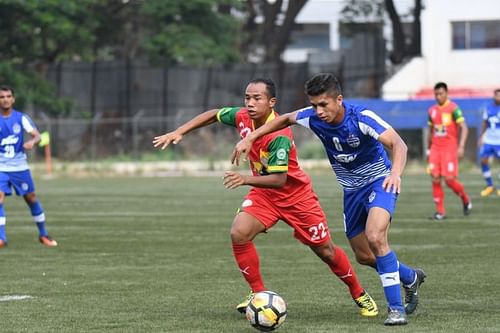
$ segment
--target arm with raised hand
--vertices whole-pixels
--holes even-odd
[[[181,141],[184,135],[196,129],[207,126],[213,123],[217,122],[217,114],[220,109],[213,109],[205,112],[197,116],[180,126],[175,130],[159,136],[154,137],[153,144],[155,148],[161,146],[161,149],[165,149],[170,143],[176,144]]]
[[[254,141],[261,137],[265,135],[287,127],[291,125],[296,124],[296,115],[298,111],[293,112],[284,114],[276,118],[270,122],[265,124],[252,132],[247,136],[237,143],[232,153],[231,158],[231,163],[239,165],[239,161],[242,156],[245,160],[249,152]]]

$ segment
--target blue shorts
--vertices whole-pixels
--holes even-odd
[[[385,177],[383,177],[357,190],[344,191],[344,226],[346,235],[348,239],[351,239],[365,230],[366,223],[369,209],[373,207],[379,207],[387,210],[392,217],[396,204],[397,194],[385,191],[382,186]]]
[[[0,191],[4,192],[7,196],[12,194],[12,187],[14,188],[18,196],[23,196],[27,194],[31,193],[35,191],[34,183],[29,169],[24,171],[8,172],[0,172]]]
[[[500,159],[500,145],[483,144],[480,149],[480,158],[489,158],[493,156],[499,159]]]

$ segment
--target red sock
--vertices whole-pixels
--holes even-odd
[[[464,203],[468,203],[470,200],[468,196],[465,191],[463,184],[461,183],[456,179],[446,179],[445,181],[448,187],[452,189],[462,200]]]
[[[443,215],[445,214],[444,201],[444,192],[440,182],[436,182],[432,181],[433,199],[436,206],[436,212]]]
[[[250,286],[253,292],[266,291],[260,272],[259,256],[253,242],[249,241],[244,244],[238,244],[234,243],[232,244],[233,252],[235,258],[241,272],[242,272],[243,276],[247,282]]]
[[[350,262],[345,252],[339,247],[335,245],[335,254],[333,260],[333,264],[329,265],[331,271],[343,281],[348,287],[351,295],[354,299],[360,297],[364,290],[360,283]]]

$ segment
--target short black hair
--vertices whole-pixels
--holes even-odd
[[[326,93],[334,98],[342,94],[341,86],[339,80],[333,74],[329,73],[319,73],[314,76],[306,82],[305,87],[305,93],[309,96],[317,96]]]
[[[494,91],[495,96],[497,93],[500,93],[500,88],[496,89]]]
[[[266,87],[267,93],[269,98],[275,98],[276,96],[276,88],[275,84],[273,80],[269,78],[265,78],[259,77],[251,80],[250,80],[248,84],[263,83],[267,86]]]
[[[12,96],[16,96],[15,95],[13,88],[9,87],[11,86],[4,85],[0,85],[0,91],[10,91],[12,94]]]
[[[448,87],[446,83],[442,82],[439,82],[435,84],[434,89],[435,90],[443,88],[446,92],[448,91]]]

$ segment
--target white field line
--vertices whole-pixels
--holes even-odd
[[[26,295],[3,295],[5,296],[0,296],[0,302],[15,301],[27,299],[32,299],[33,297],[34,296]]]

